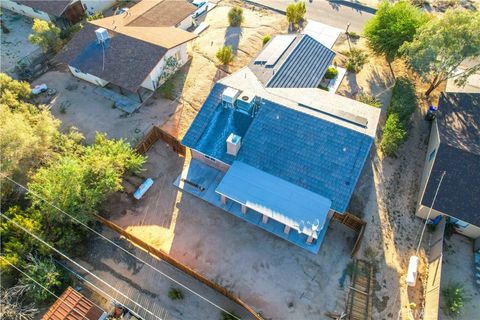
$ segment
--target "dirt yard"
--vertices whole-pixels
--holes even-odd
[[[456,282],[462,284],[468,301],[465,304],[461,319],[477,319],[479,314],[478,307],[480,304],[480,289],[475,285],[474,270],[474,265],[473,244],[472,240],[457,234],[453,234],[450,239],[445,239],[442,267],[441,289],[443,290],[451,284]],[[439,313],[439,320],[445,320],[451,318],[441,310]],[[441,306],[446,306],[442,294],[440,300]]]
[[[346,227],[336,222],[331,223],[322,247],[318,255],[314,255],[231,215],[189,194],[183,193],[172,184],[184,165],[185,159],[179,157],[162,142],[157,142],[148,153],[148,161],[146,169],[139,181],[148,176],[156,182],[141,201],[134,201],[130,195],[118,194],[105,204],[106,210],[114,213],[109,219],[125,228],[131,233],[159,248],[232,291],[262,314],[268,319],[327,319],[323,312],[332,311],[342,312],[344,306],[349,280],[344,274],[355,239],[355,233]],[[134,179],[130,178],[128,183],[135,183]]]
[[[175,106],[172,101],[160,98],[151,99],[137,111],[132,114],[128,114],[112,107],[113,102],[96,93],[97,86],[76,78],[68,70],[63,72],[57,71],[51,71],[41,76],[33,82],[32,86],[43,83],[47,83],[48,87],[55,90],[56,94],[51,101],[43,94],[39,101],[48,104],[53,114],[62,121],[63,128],[76,127],[85,135],[87,143],[93,142],[96,132],[103,132],[112,138],[123,138],[134,144],[155,124],[164,122],[175,111]]]
[[[247,65],[250,61],[261,49],[263,36],[286,33],[288,26],[285,16],[269,11],[246,5],[244,3],[227,0],[221,2],[212,10],[207,13],[205,21],[209,26],[194,42],[191,49],[192,61],[181,70],[183,74],[176,78],[182,79],[176,84],[182,102],[178,104],[175,116],[163,125],[163,129],[180,138],[184,135],[207,96],[214,82]],[[229,66],[220,66],[215,56],[217,50],[225,45],[232,46],[235,53],[235,58]],[[235,5],[241,5],[243,9],[244,21],[241,27],[230,27],[228,23],[228,11]]]
[[[1,42],[1,71],[4,72],[9,69],[14,67],[20,59],[39,49],[39,47],[29,42],[28,37],[31,33],[33,21],[30,19],[7,10],[2,9],[2,20],[10,32],[6,33],[0,30]]]
[[[402,61],[396,61],[393,66],[396,77],[407,76],[413,80],[417,87],[420,108],[413,114],[408,140],[401,148],[396,159],[386,158],[375,147],[372,151],[373,155],[371,162],[366,164],[349,208],[350,212],[363,217],[368,222],[359,257],[375,262],[377,266],[377,283],[374,301],[374,310],[373,319],[419,319],[414,314],[414,308],[421,309],[423,302],[423,283],[425,279],[425,252],[421,250],[420,255],[422,262],[419,269],[419,277],[416,287],[408,288],[405,281],[409,257],[414,254],[421,230],[423,221],[415,217],[415,213],[421,175],[424,163],[430,129],[430,123],[422,118],[429,104],[422,96],[427,86],[411,74]],[[375,56],[368,50],[364,38],[352,42],[352,46],[365,50],[369,56],[368,61],[358,74],[348,73],[341,84],[338,93],[351,97],[359,93],[365,93],[373,96],[382,102],[382,114],[376,144],[379,143],[388,105],[391,98],[391,89],[394,83],[388,66],[384,58]],[[348,44],[345,37],[341,37],[334,46],[334,51],[343,52],[348,50]],[[445,88],[441,87],[431,94],[431,100],[435,105],[438,100],[438,93]]]

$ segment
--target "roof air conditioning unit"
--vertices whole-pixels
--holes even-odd
[[[95,30],[95,32],[97,39],[98,43],[102,43],[109,39],[109,35],[107,30],[104,28],[99,28]]]
[[[236,106],[238,110],[239,111],[247,114],[250,115],[252,114],[252,108],[254,105],[255,100],[255,96],[246,92],[244,92],[237,98],[236,102]]]
[[[230,87],[228,87],[223,91],[222,98],[224,105],[231,107],[233,107],[236,100],[240,93],[240,91]]]
[[[227,154],[234,156],[236,156],[237,155],[239,150],[240,150],[241,144],[241,137],[233,133],[231,133],[228,137],[226,141],[227,147]]]

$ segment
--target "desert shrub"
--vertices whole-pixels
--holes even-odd
[[[228,14],[228,18],[230,26],[235,27],[237,27],[241,25],[241,24],[244,20],[243,13],[243,9],[239,7],[235,7],[231,9]]]
[[[231,311],[227,313],[222,311],[220,320],[237,320],[241,319],[240,317],[233,312]]]
[[[231,46],[224,46],[217,51],[216,56],[219,61],[223,64],[226,65],[230,63],[233,59],[233,50]]]
[[[104,17],[102,12],[94,12],[93,14],[87,17],[87,21],[91,21],[99,19],[104,18]]]
[[[262,44],[264,45],[270,41],[271,37],[270,35],[265,35],[262,39]]]
[[[182,300],[184,298],[183,294],[181,290],[177,288],[170,288],[169,292],[168,293],[168,297],[172,300]]]
[[[370,105],[377,108],[381,108],[381,103],[379,100],[372,96],[364,93],[360,94],[356,97],[356,99],[357,101]]]
[[[286,14],[288,22],[294,25],[294,26],[298,26],[304,19],[304,17],[306,13],[306,9],[305,2],[300,1],[302,2],[293,3],[288,5],[286,9]]]
[[[400,121],[397,114],[391,114],[387,119],[384,128],[383,136],[381,141],[380,148],[386,155],[392,157],[396,156],[396,152],[406,139],[407,138],[407,134],[406,130]]]
[[[335,78],[338,74],[338,70],[334,67],[329,67],[326,72],[324,76],[327,79],[331,79]]]
[[[384,132],[380,146],[381,149],[387,156],[394,157],[398,149],[407,138],[408,133],[407,131],[412,113],[414,112],[417,106],[417,101],[414,84],[406,78],[398,78],[393,89],[391,102],[387,110],[387,120],[384,128]]]
[[[462,309],[467,301],[470,299],[466,296],[463,284],[456,282],[450,282],[447,287],[442,290],[442,294],[445,299],[445,306],[444,310],[445,310],[447,314],[453,317],[459,317],[462,313]]]
[[[83,28],[83,24],[82,23],[78,23],[62,30],[60,33],[60,38],[63,40],[69,41],[75,34]]]
[[[38,19],[34,19],[34,22],[32,28],[32,34],[28,38],[31,43],[39,45],[45,53],[51,52],[55,53],[59,51],[62,45],[62,41],[60,37],[61,31],[58,27],[53,24],[53,23]]]
[[[356,73],[360,71],[365,63],[367,62],[368,56],[363,50],[353,48],[349,51],[344,53],[347,58],[347,60],[346,69],[351,72],[355,72]]]

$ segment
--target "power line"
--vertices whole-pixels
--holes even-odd
[[[48,247],[55,252],[71,262],[79,268],[84,271],[88,273],[101,282],[122,296],[150,314],[160,320],[164,320],[157,316],[147,309],[118,290],[102,279],[81,265],[76,262],[72,259],[54,247],[26,229],[1,212],[0,211],[0,216],[4,217],[9,221],[28,234]],[[95,284],[89,283],[94,287],[99,290],[103,293],[105,293],[103,290],[94,285]],[[108,298],[112,298],[111,296],[107,294]]]
[[[57,300],[61,298],[60,297],[44,286],[38,282],[30,276],[20,269],[6,259],[2,256],[0,254],[0,259],[4,260],[6,262],[15,269],[21,273],[32,281],[36,284],[55,297]],[[75,306],[69,303],[69,302],[65,300],[62,302],[66,304],[74,310],[75,308]],[[89,319],[84,316],[83,318],[88,320]],[[98,305],[95,304],[95,305],[101,309]]]
[[[73,220],[86,228],[95,234],[116,247],[127,254],[136,259],[167,278],[178,285],[183,288],[205,301],[222,311],[228,314],[236,319],[241,320],[237,316],[226,310],[190,288],[168,275],[149,263],[122,247],[89,226],[63,210],[45,199],[36,193],[32,191],[25,186],[17,182],[6,175],[1,175],[5,178],[18,186],[46,203],[64,214],[68,216]]]
[[[444,177],[446,173],[446,171],[443,171],[433,199],[426,218],[425,221],[421,235],[418,243],[416,251],[416,255],[418,255],[425,230],[431,213],[434,205],[440,188]]]

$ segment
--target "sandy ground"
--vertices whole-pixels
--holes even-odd
[[[2,72],[15,66],[17,61],[38,49],[40,47],[29,42],[28,37],[31,33],[33,21],[30,19],[7,10],[2,9],[2,19],[7,27],[11,31],[8,33],[4,33],[0,30],[1,44],[1,70]]]
[[[175,106],[171,101],[161,98],[151,99],[137,111],[129,115],[118,109],[113,109],[111,101],[95,93],[96,86],[85,81],[75,78],[70,72],[50,71],[34,81],[31,86],[43,83],[47,84],[50,88],[55,89],[57,93],[48,104],[54,116],[61,120],[63,128],[76,127],[85,135],[87,143],[93,142],[96,132],[103,132],[112,138],[123,138],[134,144],[149,130],[152,125],[164,121],[174,112]],[[61,106],[66,106],[64,113]]]
[[[89,240],[88,253],[76,261],[112,286],[108,286],[84,271],[75,269],[91,283],[82,284],[102,294],[96,298],[108,311],[111,307],[112,297],[140,315],[147,315],[144,320],[155,319],[145,309],[149,310],[162,319],[194,320],[199,318],[213,320],[219,319],[221,310],[216,306],[220,306],[226,310],[233,311],[244,319],[250,319],[243,309],[224,296],[168,264],[149,255],[131,244],[109,229],[105,229],[101,234],[149,264],[147,265],[122,251],[99,237],[94,237]],[[185,298],[176,301],[169,299],[168,294],[170,288],[179,288]],[[199,295],[190,292],[168,278],[170,277],[189,288]]]
[[[212,86],[218,80],[248,64],[253,57],[259,52],[262,46],[262,39],[264,35],[272,35],[287,32],[288,25],[285,16],[273,12],[248,6],[243,3],[228,0],[220,2],[215,9],[208,12],[204,21],[210,26],[194,42],[191,48],[192,61],[182,69],[184,76],[179,76],[183,80],[178,83],[178,89],[181,100],[176,110],[176,114],[168,122],[163,124],[163,129],[180,138],[184,135],[209,93]],[[235,52],[235,57],[232,63],[226,67],[219,64],[215,56],[218,49],[225,45],[232,46]],[[229,27],[228,20],[228,11],[235,5],[243,5],[244,22],[241,27]]]
[[[459,282],[464,285],[465,295],[470,300],[465,303],[461,319],[478,319],[479,314],[478,307],[480,304],[480,289],[475,285],[474,272],[474,265],[473,244],[472,240],[457,234],[453,234],[450,239],[445,239],[442,267],[441,289],[443,289],[453,282]],[[442,311],[439,312],[439,319],[444,320],[451,319]],[[441,306],[445,306],[442,294],[440,300]]]
[[[415,81],[419,95],[419,108],[413,115],[408,141],[402,146],[396,159],[386,158],[374,147],[372,162],[367,162],[349,208],[350,212],[363,217],[368,223],[359,256],[375,262],[377,269],[373,319],[419,319],[411,311],[409,304],[413,303],[420,309],[423,302],[423,283],[425,279],[425,253],[422,248],[420,255],[422,261],[419,270],[419,279],[415,288],[406,287],[405,280],[409,257],[415,253],[423,221],[415,217],[415,212],[419,186],[424,163],[430,129],[430,124],[422,118],[428,104],[421,96],[427,85],[423,84],[408,71],[403,62],[399,61],[393,65],[396,76],[408,76]],[[376,146],[380,140],[387,107],[391,98],[391,88],[393,84],[391,73],[385,60],[372,54],[365,46],[365,41],[361,39],[351,44],[367,51],[369,58],[368,62],[358,74],[347,74],[339,89],[339,93],[348,96],[363,92],[376,97],[383,103],[380,127],[377,133]],[[338,52],[348,50],[348,43],[343,39],[339,39],[334,48]],[[431,96],[434,105],[438,98],[438,93],[444,86],[434,92]],[[341,54],[337,57],[341,62]]]
[[[335,222],[331,223],[324,242],[318,255],[314,255],[231,215],[189,194],[183,193],[173,186],[173,181],[180,172],[185,160],[179,157],[162,142],[157,142],[148,153],[147,170],[141,175],[152,177],[155,183],[144,199],[133,202],[132,197],[125,194],[117,194],[106,205],[107,211],[115,213],[109,218],[132,233],[166,252],[232,291],[262,314],[268,319],[329,319],[324,316],[325,311],[343,311],[347,290],[338,286],[346,265],[351,261],[350,256],[356,234],[344,226]],[[345,287],[349,284],[347,277]]]

